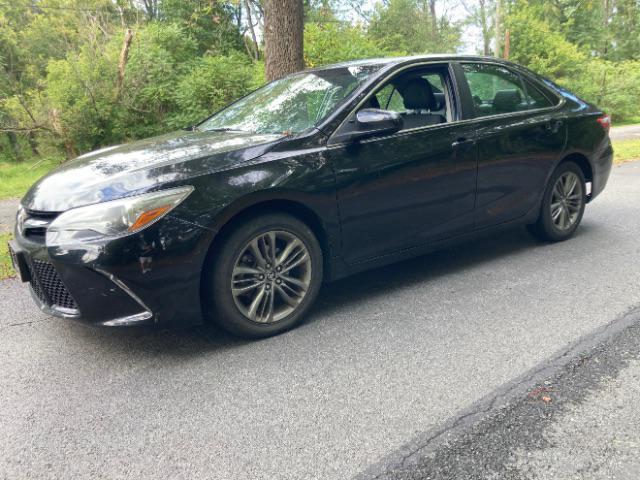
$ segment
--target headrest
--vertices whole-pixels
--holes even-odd
[[[495,112],[511,112],[517,110],[522,101],[521,95],[519,89],[511,89],[507,90],[501,90],[497,91],[494,97],[493,102],[493,108]]]
[[[415,77],[408,81],[399,88],[399,90],[403,98],[405,108],[409,110],[437,110],[437,105],[431,85],[425,78]]]
[[[441,110],[445,108],[446,104],[445,98],[445,94],[440,92],[434,92],[435,101],[436,105],[436,108],[431,110]]]

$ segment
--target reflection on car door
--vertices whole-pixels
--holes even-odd
[[[536,208],[548,174],[554,163],[559,159],[566,142],[566,127],[552,108],[557,101],[517,73],[499,65],[478,63],[462,63],[462,72],[467,81],[474,108],[475,119],[472,123],[477,131],[478,145],[478,174],[476,228],[482,228],[517,219]]]
[[[447,65],[440,65],[425,72],[424,66],[419,70],[406,71],[394,78],[364,105],[391,109],[396,105],[408,126],[398,133],[380,138],[371,138],[345,145],[339,145],[330,151],[337,179],[337,195],[342,228],[342,254],[347,263],[355,263],[374,257],[423,244],[472,230],[476,176],[476,152],[472,128],[451,121],[454,117],[454,100]],[[426,81],[434,91],[423,93]]]

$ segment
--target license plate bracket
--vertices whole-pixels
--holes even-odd
[[[31,278],[30,271],[27,263],[26,256],[25,252],[17,245],[15,241],[9,241],[8,246],[9,252],[12,260],[13,266],[19,278],[23,282],[29,282]]]

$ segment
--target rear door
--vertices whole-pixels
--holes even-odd
[[[476,212],[476,228],[479,229],[518,219],[537,207],[549,172],[562,153],[566,142],[566,125],[555,107],[559,100],[517,72],[499,64],[475,63],[461,63],[456,72],[468,86],[464,93],[470,106],[465,113],[476,130],[478,145],[478,166]]]

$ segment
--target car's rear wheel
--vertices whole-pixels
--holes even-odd
[[[280,333],[298,324],[315,299],[322,283],[322,251],[318,241],[309,227],[295,217],[281,213],[270,213],[247,219],[226,235],[219,250],[212,253],[205,279],[203,295],[208,316],[225,329],[237,335],[252,338],[266,337]]]
[[[543,198],[540,215],[536,223],[530,226],[530,231],[539,238],[548,241],[562,241],[571,237],[580,224],[586,204],[586,191],[584,175],[579,166],[572,162],[562,162],[552,176],[548,184]]]

